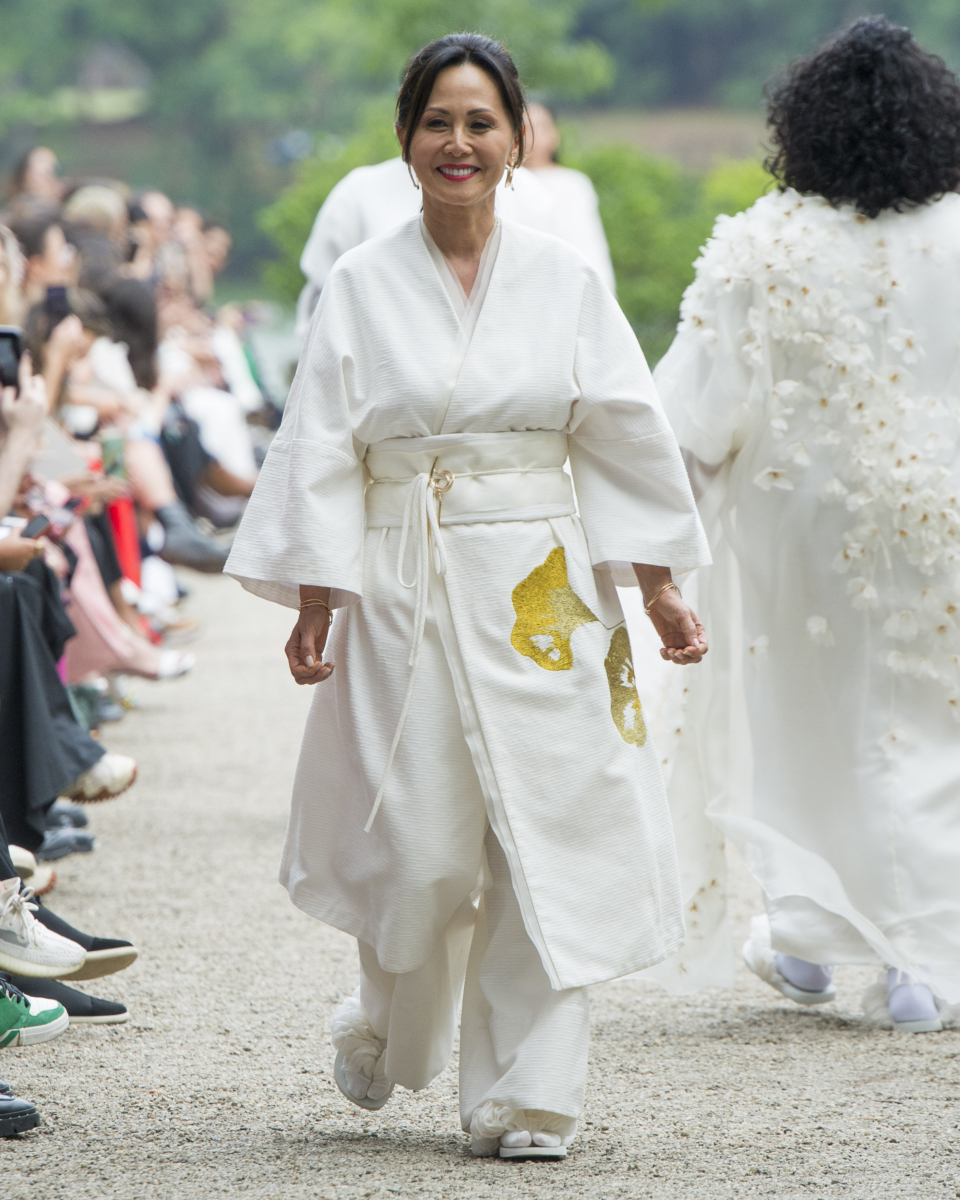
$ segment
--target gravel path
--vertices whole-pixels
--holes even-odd
[[[296,753],[309,695],[290,682],[281,653],[291,615],[245,595],[231,580],[192,577],[189,609],[204,622],[197,669],[185,680],[138,686],[141,709],[106,731],[110,748],[137,756],[141,780],[130,794],[91,813],[98,850],[62,862],[52,906],[87,931],[135,940],[142,957],[128,972],[86,987],[128,1004],[133,1017],[125,1027],[74,1028],[52,1044],[2,1053],[0,1074],[41,1107],[45,1124],[35,1133],[0,1142],[0,1200],[186,1200],[197,1197],[352,1200],[359,1197],[546,1198],[777,1197],[960,1197],[958,1122],[960,1035],[907,1036],[868,1029],[859,1016],[859,994],[873,972],[842,970],[838,1003],[812,1014],[781,1000],[742,969],[735,989],[675,1001],[649,985],[626,981],[594,989],[594,1039],[583,1137],[564,1164],[522,1165],[470,1158],[457,1118],[454,1068],[422,1094],[400,1093],[381,1113],[367,1114],[347,1104],[335,1089],[327,1030],[331,1005],[356,984],[351,940],[296,911],[275,880]],[[758,899],[748,878],[733,866],[735,933],[741,941]]]

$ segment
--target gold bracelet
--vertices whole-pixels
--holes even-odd
[[[299,607],[301,612],[306,608],[310,606],[322,606],[327,610],[328,616],[328,624],[332,624],[333,618],[333,612],[328,603],[322,600],[314,598],[310,598],[301,601]]]
[[[654,605],[657,601],[664,593],[672,588],[680,592],[679,588],[675,583],[671,581],[660,588],[648,604],[644,608],[645,614],[649,616]]]

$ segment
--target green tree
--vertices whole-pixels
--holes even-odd
[[[599,195],[600,209],[616,274],[619,302],[638,335],[650,363],[658,361],[673,339],[682,293],[694,277],[693,264],[719,213],[733,214],[749,206],[773,184],[760,163],[755,159],[722,161],[703,177],[685,172],[672,160],[653,157],[629,146],[610,146],[594,149],[573,163],[590,175]]]
[[[612,79],[611,58],[598,44],[570,36],[583,0],[167,0],[0,0],[0,138],[6,133],[6,161],[32,137],[54,143],[69,170],[112,172],[170,190],[178,200],[203,204],[215,218],[230,224],[246,252],[257,249],[255,213],[289,181],[289,169],[269,159],[270,140],[296,127],[313,133],[345,133],[355,128],[370,98],[394,90],[404,59],[430,37],[466,26],[481,29],[510,43],[532,86],[577,99],[607,87]],[[140,100],[126,116],[137,114],[136,137],[93,130],[103,95],[103,63],[130,86],[108,89]]]
[[[955,0],[770,0],[672,0],[640,12],[633,0],[588,0],[582,9],[577,31],[604,44],[617,61],[617,80],[606,101],[620,105],[729,104],[753,108],[761,102],[763,83],[793,57],[807,53],[850,20],[867,13],[883,13],[896,23],[908,26],[923,46],[945,57],[954,68],[960,68],[960,7]]]

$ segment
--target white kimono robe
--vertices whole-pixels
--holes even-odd
[[[296,608],[299,584],[330,587],[338,613],[326,657],[338,663],[333,678],[316,689],[302,747],[281,874],[296,906],[374,946],[382,969],[401,974],[422,966],[454,913],[481,881],[487,821],[503,846],[525,925],[554,988],[572,988],[621,975],[669,955],[683,940],[674,846],[657,755],[643,722],[613,577],[603,564],[635,560],[689,571],[709,556],[679,452],[632,331],[607,289],[578,253],[551,236],[502,221],[490,239],[471,304],[457,311],[456,287],[418,218],[344,255],[327,280],[278,435],[271,446],[225,570],[257,594]],[[486,813],[460,802],[480,779]],[[578,520],[564,463],[569,452],[581,514]]]
[[[698,482],[716,565],[700,575],[697,607],[710,632],[711,652],[703,672],[685,673],[687,721],[675,755],[670,800],[693,857],[701,862],[700,920],[723,937],[715,858],[720,835],[703,828],[705,810],[719,831],[738,840],[768,899],[774,948],[817,963],[883,963],[926,979],[944,1000],[960,1001],[960,462],[956,450],[960,401],[960,197],[951,194],[933,204],[871,220],[790,191],[766,196],[745,213],[720,220],[684,300],[678,337],[656,370],[657,387]],[[727,978],[717,946],[704,937],[699,950],[714,959],[714,982]]]
[[[319,210],[301,256],[300,267],[307,280],[298,300],[296,327],[298,336],[305,337],[320,293],[333,266],[344,253],[370,239],[383,235],[416,216],[421,210],[422,192],[415,188],[406,164],[399,156],[381,163],[355,168],[336,184]],[[555,233],[553,200],[534,173],[522,167],[515,172],[512,188],[498,187],[496,195],[498,213],[506,218],[545,232]]]

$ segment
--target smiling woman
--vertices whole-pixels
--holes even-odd
[[[423,192],[424,220],[440,250],[453,269],[466,295],[474,285],[482,253],[495,225],[494,191],[507,170],[507,186],[524,153],[524,99],[515,65],[500,45],[479,35],[460,34],[435,42],[416,55],[407,68],[397,103],[397,128],[404,159]]]
[[[361,985],[334,1013],[335,1077],[346,1098],[366,1109],[382,1108],[396,1085],[422,1089],[443,1070],[452,1052],[461,992],[460,1107],[474,1155],[562,1159],[582,1111],[589,1039],[587,985],[650,965],[669,954],[684,938],[675,854],[657,753],[646,733],[615,581],[641,585],[668,661],[697,662],[706,650],[703,630],[670,577],[705,561],[705,544],[683,465],[633,333],[601,278],[575,249],[555,238],[496,217],[495,190],[523,158],[522,91],[507,51],[480,35],[457,33],[426,47],[409,65],[398,102],[397,131],[413,183],[422,189],[422,215],[343,254],[326,279],[291,395],[226,567],[249,591],[301,610],[286,649],[292,675],[301,684],[327,683],[316,695],[303,744],[281,877],[298,907],[358,937]],[[563,468],[568,456],[580,507]]]

